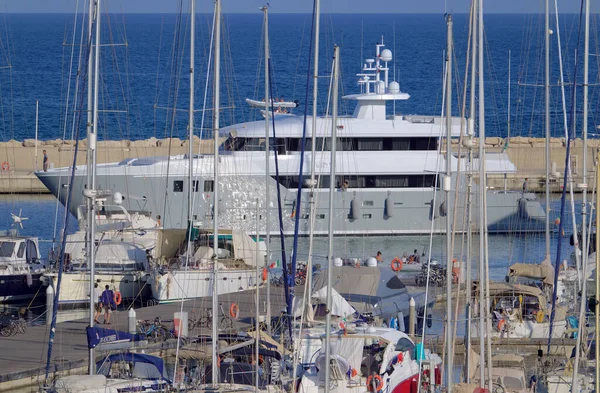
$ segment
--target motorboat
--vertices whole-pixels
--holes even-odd
[[[146,215],[135,213],[131,214],[121,206],[108,209],[104,208],[95,217],[96,232],[95,246],[95,281],[102,290],[107,285],[121,297],[121,301],[130,302],[134,300],[148,300],[149,290],[145,281],[146,274],[149,268],[148,259],[154,256],[160,232],[157,222]],[[81,206],[78,216],[81,230],[67,236],[59,300],[59,306],[89,304],[90,282],[89,268],[87,264],[87,247],[86,234],[87,222]],[[43,282],[56,288],[58,277],[58,263],[54,263],[54,268],[45,273],[41,278]]]
[[[40,279],[46,270],[46,263],[41,259],[39,249],[38,239],[35,237],[19,236],[16,230],[10,230],[0,236],[0,302],[5,303],[21,301],[34,298],[36,294],[40,293],[42,283]]]
[[[265,133],[263,120],[230,125],[219,129],[223,139],[219,148],[219,198],[215,201],[214,158],[213,154],[156,157],[130,158],[97,166],[98,189],[133,190],[124,195],[123,205],[131,212],[147,212],[165,228],[188,229],[189,190],[195,195],[195,225],[208,228],[212,223],[215,209],[219,210],[219,227],[254,231],[258,220],[261,233],[279,233],[279,223],[274,220],[265,226],[267,208],[276,216],[278,205],[271,203],[268,207],[264,198],[267,186],[275,196],[278,186],[281,193],[284,236],[294,234],[295,217],[299,218],[299,234],[308,235],[311,210],[309,194],[313,193],[316,213],[313,235],[327,235],[331,118],[327,116],[315,119],[316,129],[312,130],[313,119],[287,113],[274,116],[275,139],[271,145],[275,150],[269,156],[270,177],[266,183]],[[334,234],[402,235],[443,233],[445,216],[453,210],[460,217],[466,209],[463,195],[446,202],[436,175],[446,166],[441,147],[444,130],[442,117],[388,113],[392,105],[400,110],[410,95],[401,91],[397,82],[388,80],[392,52],[384,47],[383,38],[375,47],[374,57],[366,60],[358,76],[361,92],[342,97],[357,104],[352,115],[338,117],[338,133],[334,206]],[[545,212],[533,193],[503,189],[489,189],[487,197],[488,213],[488,229],[490,233],[540,232],[545,228]],[[83,165],[75,168],[53,168],[35,173],[41,182],[64,204],[67,199],[67,181],[73,171],[72,206],[83,203],[82,191],[87,183],[87,167]],[[486,172],[492,176],[518,173],[506,152],[486,154]],[[454,179],[460,190],[466,183],[466,162],[454,154],[450,159]],[[451,136],[457,143],[466,119],[452,118]],[[316,152],[311,152],[312,140],[302,140],[306,124],[306,135],[316,134]],[[466,231],[466,225],[459,219],[454,231]],[[250,104],[264,110],[265,102],[249,100]],[[280,109],[296,103],[273,102]],[[313,165],[317,182],[309,181]],[[478,171],[479,161],[475,158],[472,171]],[[472,223],[477,223],[478,212],[474,210]],[[297,200],[298,187],[302,193],[301,204]],[[191,164],[195,180],[189,179]],[[279,175],[275,174],[277,156]],[[480,196],[475,192],[475,204]],[[305,163],[300,169],[303,154]]]
[[[392,328],[375,327],[367,324],[349,323],[343,327],[333,330],[329,344],[323,341],[325,336],[324,327],[306,329],[301,338],[301,364],[305,371],[301,377],[297,391],[303,393],[320,393],[324,392],[325,368],[330,367],[331,386],[329,390],[335,393],[365,393],[369,391],[388,391],[392,393],[407,393],[414,392],[420,381],[425,389],[440,382],[440,357],[418,346],[404,333]],[[327,360],[323,349],[326,344],[331,346],[331,358]]]

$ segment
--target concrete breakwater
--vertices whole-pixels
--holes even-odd
[[[58,139],[45,141],[36,141],[32,139],[21,141],[0,142],[0,193],[47,193],[48,191],[37,179],[34,174],[35,169],[42,170],[43,150],[46,150],[50,167],[62,167],[72,165],[75,151],[75,141]],[[491,188],[521,189],[524,179],[528,178],[529,189],[533,191],[543,191],[545,182],[545,138],[514,137],[507,140],[502,138],[491,137],[485,139],[486,151],[490,153],[505,152],[518,169],[516,173],[500,174],[488,174],[488,183]],[[129,158],[187,154],[190,141],[177,138],[153,139],[131,141],[127,140],[118,140],[99,141],[97,145],[97,163],[117,162]],[[565,164],[566,144],[564,138],[552,138],[550,143],[552,168],[551,179],[552,191],[556,192],[561,189]],[[583,169],[583,140],[577,139],[571,142],[571,167],[575,183],[580,183]],[[213,154],[213,140],[200,140],[194,137],[194,151],[203,154]],[[596,152],[600,147],[600,139],[589,139],[588,144],[588,171],[592,171]],[[80,165],[86,162],[86,139],[79,142],[76,164]],[[595,184],[594,176],[588,176],[589,189]],[[457,140],[453,140],[454,152],[460,148]],[[461,152],[466,152],[466,148],[461,147]]]

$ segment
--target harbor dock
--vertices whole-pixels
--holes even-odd
[[[0,357],[0,392],[20,391],[42,385],[44,381],[48,347],[49,325],[29,326],[24,334],[1,338],[3,351]],[[86,336],[86,328],[89,324],[89,318],[57,323],[49,374],[50,380],[63,375],[87,373],[89,351]],[[183,303],[164,304],[136,309],[136,320],[145,320],[152,321],[158,316],[165,326],[171,326],[175,312],[187,311],[190,318],[195,314],[211,307],[212,298],[187,301]],[[256,307],[254,290],[220,296],[219,301],[226,313],[230,304],[234,302],[239,306],[240,313],[238,320],[234,321],[233,330],[239,331],[253,327]],[[538,350],[546,348],[547,340],[523,339],[494,339],[492,343],[493,350],[499,353],[515,353],[516,347],[520,355],[537,356]],[[172,361],[177,340],[171,339],[163,342],[155,343],[144,341],[131,345],[131,349],[159,356]],[[553,340],[551,356],[563,357],[569,355],[576,342],[572,339]],[[279,287],[272,287],[270,301],[272,316],[277,316],[285,307],[283,289]],[[100,325],[103,327],[128,332],[128,310],[113,312],[110,326]],[[445,338],[436,336],[425,336],[426,346],[435,352],[442,354]],[[266,291],[263,287],[260,292],[260,315],[266,315]],[[456,356],[464,354],[464,340],[457,336],[456,345]],[[189,332],[192,337],[201,334],[210,334],[209,328],[201,328]],[[109,353],[96,350],[97,361]],[[478,339],[473,339],[471,347],[477,350],[479,343]],[[304,287],[297,287],[296,296],[302,296]],[[421,336],[414,336],[414,341],[421,342]]]
[[[37,386],[44,383],[50,325],[28,326],[26,333],[8,337],[1,337],[2,349],[0,357],[0,392],[9,392],[31,386]],[[89,318],[57,323],[49,374],[50,380],[59,375],[80,374],[87,372],[89,353],[85,327],[89,326]],[[253,323],[256,309],[254,290],[220,296],[220,300],[226,313],[229,309],[229,304],[235,302],[239,307],[239,317],[233,328],[243,329]],[[181,302],[170,303],[136,309],[136,319],[152,321],[158,316],[165,326],[172,328],[174,313],[182,310]],[[165,357],[171,356],[169,350],[176,346],[177,340],[172,339],[165,342],[153,343],[143,341],[136,344],[135,349]],[[128,310],[113,312],[110,326],[102,325],[100,327],[108,328],[128,332]],[[211,308],[212,298],[187,301],[183,303],[183,311],[187,311],[190,317],[196,312]],[[271,301],[272,315],[277,315],[286,307],[282,288],[272,288]],[[266,289],[260,288],[261,302],[260,307],[261,315],[265,315],[266,301]],[[189,334],[210,333],[209,329],[203,332],[195,330]],[[97,360],[107,353],[96,351]],[[298,288],[296,292],[298,296],[302,296],[302,288]],[[102,314],[99,319],[102,323],[104,318]]]
[[[31,194],[48,193],[47,189],[35,176],[34,171],[42,169],[43,156],[42,151],[46,150],[50,167],[64,167],[72,165],[75,149],[75,141],[65,140],[37,141],[29,139],[22,142],[13,140],[6,142],[0,142],[0,193],[14,193]],[[513,137],[508,140],[496,137],[490,137],[485,140],[486,152],[491,153],[505,152],[518,169],[517,173],[509,173],[505,175],[488,175],[488,186],[497,189],[521,190],[525,178],[529,178],[528,185],[529,191],[542,192],[545,188],[545,140],[541,138]],[[130,141],[99,141],[97,147],[97,163],[119,162],[125,159],[155,156],[182,155],[188,153],[189,141],[176,138],[157,139],[151,138],[146,140]],[[560,192],[562,185],[566,152],[564,138],[551,138],[551,191]],[[571,166],[575,184],[581,183],[583,144],[581,138],[571,142]],[[201,140],[195,136],[194,151],[204,154],[212,154],[213,146],[212,140]],[[86,144],[84,139],[80,143],[76,163],[80,165],[86,162]],[[600,146],[600,139],[589,139],[588,144],[588,151],[590,158]],[[459,151],[458,140],[453,140],[453,151]],[[593,170],[593,159],[588,159],[588,170]],[[588,186],[590,189],[594,186],[592,177]],[[461,151],[466,153],[466,148],[462,147]],[[581,190],[575,187],[576,192]]]

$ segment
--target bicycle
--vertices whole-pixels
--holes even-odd
[[[162,324],[159,317],[156,317],[153,323],[148,320],[138,320],[137,325],[138,334],[139,333],[143,334],[146,338],[150,338],[154,342],[162,341],[166,341],[169,337],[169,331]]]
[[[201,316],[195,317],[198,313],[196,310],[192,311],[192,316],[188,323],[188,330],[192,330],[196,328],[211,328],[212,324],[212,310],[208,309],[205,309]]]
[[[193,318],[188,321],[188,326],[189,330],[199,327],[200,328],[212,329],[213,313],[211,309],[206,309],[204,314],[197,318]],[[219,317],[217,326],[218,330],[231,330],[233,327],[233,323],[234,319],[227,313],[225,311],[222,304],[219,304],[219,311],[220,317]]]

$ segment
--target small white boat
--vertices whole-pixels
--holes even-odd
[[[271,103],[268,107],[281,108],[295,108],[299,106],[299,102],[297,100],[292,102],[274,99],[270,99]],[[267,107],[265,100],[261,101],[246,98],[246,102],[250,106],[256,108],[261,108],[263,109]]]

